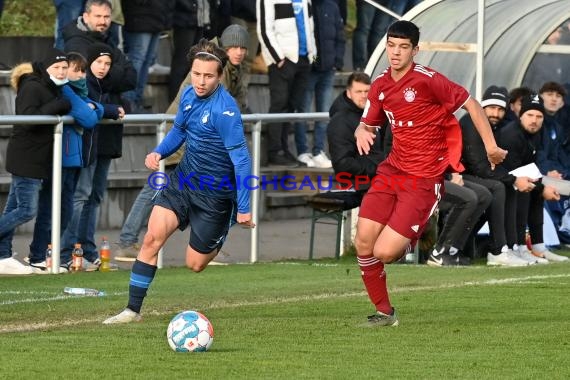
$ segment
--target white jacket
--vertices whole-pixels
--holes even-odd
[[[295,63],[298,63],[299,53],[299,47],[298,30],[291,0],[256,0],[257,32],[263,57],[267,65],[275,64],[286,58]],[[314,61],[316,54],[316,44],[314,34],[314,25],[311,0],[302,0],[308,54],[308,58],[310,63]]]

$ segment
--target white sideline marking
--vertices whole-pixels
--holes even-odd
[[[340,293],[326,293],[311,295],[292,297],[278,297],[257,301],[248,301],[235,303],[223,301],[213,302],[202,307],[202,309],[210,309],[233,308],[256,306],[271,305],[283,303],[291,303],[336,298],[348,298],[365,296],[367,292],[361,291],[360,292]],[[402,293],[418,291],[449,289],[478,286],[499,285],[560,278],[569,278],[570,274],[558,274],[556,275],[538,275],[506,278],[502,279],[491,279],[483,281],[468,281],[456,284],[444,284],[436,286],[395,287],[390,289],[390,293]],[[100,317],[96,318],[89,318],[49,322],[21,323],[10,325],[3,325],[0,329],[0,333],[27,332],[52,328],[66,327],[90,323],[100,323],[105,318]],[[32,303],[73,298],[77,298],[77,296],[57,295],[57,296],[41,298],[30,298],[23,300],[9,300],[1,302],[0,306],[18,303]],[[145,313],[147,315],[160,316],[172,314],[172,311],[153,311]],[[0,294],[45,294],[48,292],[30,292],[7,291]],[[126,292],[117,292],[110,295],[121,295],[126,294]]]

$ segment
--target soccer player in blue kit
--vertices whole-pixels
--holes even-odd
[[[191,73],[191,84],[183,93],[173,127],[162,142],[145,158],[145,165],[152,170],[158,170],[160,160],[174,153],[181,145],[185,144],[184,157],[170,176],[169,185],[157,194],[141,249],[133,265],[129,285],[129,299],[127,307],[120,313],[107,319],[102,323],[109,324],[137,322],[141,320],[140,310],[148,289],[156,273],[158,253],[169,237],[177,229],[184,230],[189,224],[191,228],[189,243],[186,250],[186,266],[195,272],[201,272],[218,253],[231,226],[236,222],[244,226],[253,228],[250,206],[250,187],[241,181],[251,175],[251,160],[244,134],[239,108],[234,99],[220,83],[224,66],[228,59],[225,51],[212,42],[203,39],[193,46],[188,54]]]

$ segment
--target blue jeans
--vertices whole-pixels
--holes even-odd
[[[334,74],[334,70],[326,71],[316,71],[312,70],[310,74],[306,90],[303,97],[302,104],[302,112],[311,112],[313,97],[315,100],[315,112],[328,112],[332,102]],[[312,154],[317,155],[324,150],[326,135],[327,123],[323,121],[315,121],[314,128],[314,140]],[[295,140],[298,155],[308,152],[307,139],[306,135],[307,129],[307,121],[300,121],[295,123]]]
[[[158,191],[149,186],[147,181],[137,196],[133,204],[122,228],[120,236],[119,244],[124,247],[129,246],[138,242],[138,237],[142,229],[147,223],[154,204],[153,198]],[[176,165],[168,165],[165,170],[165,174],[169,176]]]
[[[3,214],[0,217],[0,259],[12,257],[12,241],[15,228],[31,220],[36,216],[38,209],[39,195],[43,180],[12,175],[12,180],[7,200]]]
[[[365,67],[371,55],[385,33],[392,20],[392,17],[362,0],[356,0],[356,27],[353,33],[353,68],[356,70],[363,70]],[[375,2],[387,7],[391,7],[391,0],[377,1]]]
[[[52,217],[52,179],[44,180],[39,195],[38,210],[35,222],[32,241],[29,247],[30,251],[29,259],[31,263],[37,263],[45,260],[45,253],[47,246],[51,241]],[[80,168],[62,168],[61,203],[60,226],[60,233],[63,233],[71,218],[73,211],[73,198]]]
[[[132,102],[137,106],[141,106],[144,93],[144,89],[147,82],[148,74],[148,70],[155,60],[159,37],[159,33],[150,33],[128,32],[123,29],[124,50],[137,72],[137,84],[135,89],[124,93],[125,98]]]
[[[62,34],[62,29],[72,22],[76,22],[78,17],[82,14],[86,0],[53,0],[53,3],[56,9],[55,38],[54,48],[64,51],[64,42]]]
[[[80,243],[84,252],[84,258],[92,262],[98,258],[98,254],[95,239],[95,232],[99,207],[105,193],[107,182],[107,177],[111,161],[110,158],[99,156],[94,163],[85,168],[81,169],[76,189],[74,195],[73,214],[63,235],[62,241],[61,258],[61,263],[68,263],[71,259],[71,253],[75,243]]]

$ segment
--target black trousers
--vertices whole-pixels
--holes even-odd
[[[280,69],[275,63],[268,67],[269,86],[270,94],[270,104],[269,113],[292,113],[302,109],[302,103],[309,79],[311,67],[307,57],[300,57],[297,63],[287,60]],[[289,152],[288,144],[289,122],[281,123],[270,123],[267,130],[269,159],[281,151],[285,152]]]
[[[516,197],[516,243],[520,245],[525,243],[525,237],[526,227],[528,226],[531,238],[533,244],[544,243],[543,232],[543,225],[544,201],[542,195],[542,187],[536,187],[530,192],[517,192]]]
[[[464,179],[464,185],[460,186],[450,181],[445,181],[445,193],[440,204],[440,210],[448,210],[446,220],[438,239],[437,245],[437,249],[454,247],[460,250],[464,248],[466,242],[473,230],[474,226],[491,203],[493,197],[491,193],[486,187],[471,181]]]
[[[491,192],[492,196],[491,204],[487,209],[483,217],[475,225],[474,231],[478,231],[486,221],[488,221],[492,244],[491,251],[496,254],[501,253],[501,249],[504,245],[508,245],[507,240],[507,234],[505,226],[506,191],[505,185],[501,181],[483,178],[467,174],[463,174],[463,179],[483,186]],[[513,228],[510,230],[514,231],[514,219],[512,219]]]

